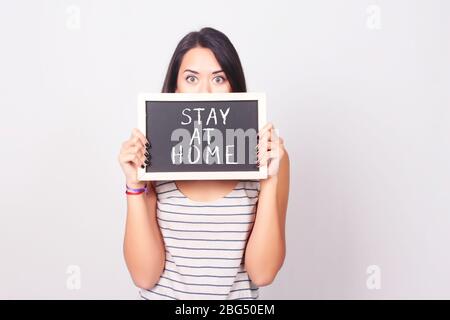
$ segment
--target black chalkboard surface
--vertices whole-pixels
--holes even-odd
[[[267,177],[267,167],[257,167],[256,162],[257,133],[266,122],[265,93],[231,93],[209,94],[159,93],[157,94],[141,94],[139,98],[138,113],[139,129],[144,133],[151,144],[150,155],[150,165],[138,170],[138,179],[143,180],[185,180],[218,179],[263,179]]]

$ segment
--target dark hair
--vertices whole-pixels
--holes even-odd
[[[187,51],[193,48],[198,47],[208,48],[212,51],[230,83],[232,92],[246,92],[246,84],[243,69],[237,52],[233,45],[226,35],[219,31],[210,27],[206,27],[198,31],[189,33],[181,39],[174,52],[167,71],[162,90],[163,93],[171,93],[175,92],[177,85],[177,78],[182,59]]]

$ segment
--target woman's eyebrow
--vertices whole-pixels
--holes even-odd
[[[220,70],[212,72],[212,74],[215,74],[223,72],[223,70]]]
[[[187,69],[185,69],[184,72],[190,72],[195,74],[199,74],[199,72],[193,70]]]

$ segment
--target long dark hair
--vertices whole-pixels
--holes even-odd
[[[182,59],[187,51],[193,48],[198,47],[208,48],[212,51],[230,83],[232,92],[246,92],[246,84],[243,69],[237,52],[232,43],[225,34],[215,29],[206,26],[199,31],[191,32],[184,36],[178,44],[173,54],[167,71],[162,90],[163,93],[171,93],[175,92],[177,85],[177,78]]]

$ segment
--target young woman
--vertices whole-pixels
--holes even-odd
[[[289,159],[281,138],[277,136],[273,125],[269,123],[259,131],[258,160],[260,165],[268,165],[269,178],[262,180],[237,180],[169,181],[146,182],[136,180],[138,166],[151,165],[151,142],[136,128],[132,130],[131,138],[123,143],[118,158],[126,179],[127,188],[141,190],[127,195],[127,214],[124,244],[124,254],[127,266],[135,285],[140,288],[140,296],[145,299],[258,299],[258,288],[270,284],[283,264],[285,256],[285,224],[289,187]],[[171,59],[162,92],[203,93],[246,92],[246,84],[242,67],[237,53],[231,42],[223,33],[211,28],[204,28],[197,32],[188,33],[179,43]],[[147,188],[147,192],[142,192],[143,188]]]

